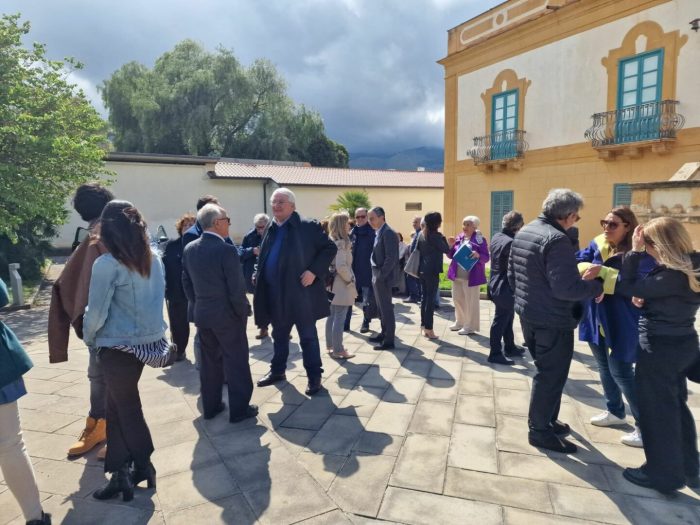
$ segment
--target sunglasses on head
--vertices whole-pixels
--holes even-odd
[[[608,229],[612,231],[616,230],[620,225],[626,225],[630,224],[626,222],[621,222],[609,221],[602,219],[604,220],[600,220],[600,224],[603,229]]]

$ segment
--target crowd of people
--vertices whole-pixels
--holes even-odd
[[[700,378],[700,351],[694,323],[700,300],[700,260],[684,227],[672,218],[657,218],[641,226],[630,208],[616,206],[600,222],[602,233],[579,251],[577,228],[584,199],[569,189],[553,189],[543,201],[541,214],[529,223],[515,210],[503,216],[502,230],[488,243],[475,216],[464,217],[461,233],[447,239],[440,231],[443,217],[436,211],[414,219],[410,244],[388,224],[384,209],[378,206],[335,213],[322,224],[297,213],[294,193],[286,188],[275,189],[270,201],[272,217],[259,213],[240,247],[229,237],[230,216],[213,195],[199,198],[196,215],[184,214],[176,224],[178,237],[167,243],[162,256],[152,249],[143,215],[130,202],[119,200],[98,183],[78,187],[73,207],[88,224],[90,235],[75,250],[53,287],[49,318],[49,358],[52,363],[66,361],[71,328],[87,344],[90,406],[84,430],[67,455],[78,456],[105,442],[98,454],[111,478],[93,497],[133,499],[135,485],[156,486],[152,438],[141,408],[138,384],[144,366],[166,366],[185,359],[191,322],[195,324],[194,361],[199,371],[203,418],[210,419],[227,410],[222,387],[227,384],[228,418],[232,424],[257,416],[258,408],[250,403],[253,391],[246,326],[253,314],[259,340],[272,336],[273,352],[269,371],[256,384],[263,388],[285,380],[291,332],[296,327],[307,379],[306,395],[313,396],[322,389],[323,365],[316,321],[325,318],[325,344],[329,357],[342,360],[354,358],[343,342],[355,304],[362,309],[361,334],[369,333],[372,320],[378,318],[381,328],[368,339],[376,350],[392,351],[397,345],[393,298],[396,290],[405,290],[407,303],[419,303],[422,336],[438,340],[433,324],[444,257],[451,259],[448,269],[456,315],[449,329],[467,337],[480,331],[480,286],[485,285],[496,310],[489,331],[489,363],[510,366],[528,350],[535,364],[528,418],[530,445],[567,454],[576,453],[577,446],[566,439],[571,427],[557,417],[574,350],[574,332],[588,344],[598,366],[607,409],[589,422],[599,426],[625,425],[625,397],[635,422],[635,430],[621,437],[623,444],[644,448],[646,464],[623,471],[629,482],[668,493],[686,485],[700,487],[695,424],[687,405],[686,377]],[[33,365],[10,330],[3,324],[0,352],[0,464],[8,486],[18,500],[28,524],[50,524],[50,516],[42,510],[32,468],[21,435],[17,399],[26,393],[22,377]],[[513,324],[518,314],[525,346],[516,345]],[[0,282],[0,305],[7,302],[6,286]],[[169,319],[170,341],[166,337],[165,305]]]

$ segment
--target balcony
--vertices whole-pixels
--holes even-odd
[[[473,160],[475,165],[480,166],[483,171],[503,171],[508,168],[519,170],[522,169],[522,159],[529,146],[524,137],[526,132],[522,130],[506,130],[479,137],[473,138],[474,146],[470,149],[468,153]]]
[[[657,101],[592,115],[593,125],[585,132],[584,136],[598,152],[600,158],[607,160],[614,160],[619,154],[629,158],[637,158],[642,156],[644,150],[650,150],[655,153],[660,154],[668,153],[676,139],[676,132],[682,128],[685,122],[685,118],[675,110],[680,102],[673,100]]]

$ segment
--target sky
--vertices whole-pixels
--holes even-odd
[[[267,58],[273,62],[286,81],[289,97],[321,113],[329,137],[343,144],[352,152],[389,153],[420,146],[442,147],[444,131],[444,93],[443,68],[435,62],[444,57],[447,49],[447,30],[499,4],[501,0],[124,0],[118,2],[101,0],[2,0],[1,13],[18,13],[33,26],[26,43],[37,41],[47,45],[49,57],[55,59],[72,56],[85,64],[85,68],[71,75],[71,80],[82,88],[101,113],[106,116],[97,87],[125,62],[137,61],[151,68],[156,58],[185,38],[196,40],[213,52],[219,45],[232,50],[241,62],[247,65],[257,58]]]

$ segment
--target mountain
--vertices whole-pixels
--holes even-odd
[[[382,169],[390,169],[414,171],[419,167],[422,167],[429,171],[442,171],[444,163],[444,151],[442,148],[430,147],[418,147],[394,153],[357,153],[351,152],[349,164],[351,168]]]

